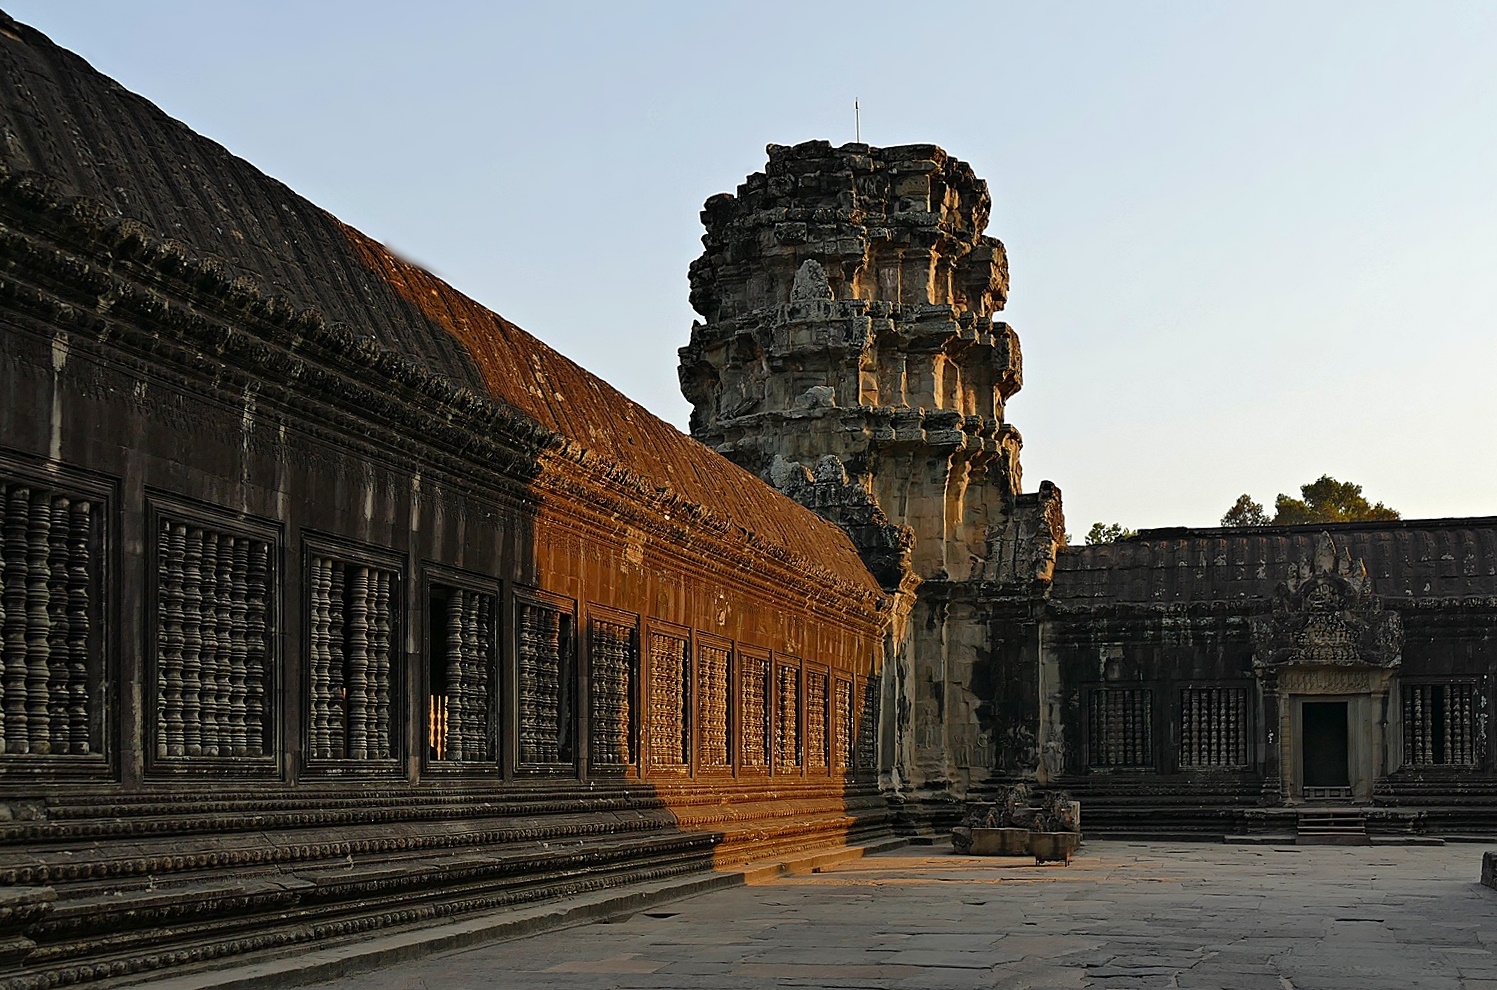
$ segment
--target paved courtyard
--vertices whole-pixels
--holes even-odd
[[[506,988],[651,988],[843,987],[936,988],[1198,988],[1260,990],[1459,988],[1497,990],[1497,892],[1477,884],[1482,847],[1259,847],[1192,844],[1089,842],[1070,868],[952,855],[942,850],[903,849],[821,873],[704,894],[627,917],[406,963],[322,985],[343,990]]]

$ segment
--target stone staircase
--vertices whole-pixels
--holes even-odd
[[[36,990],[126,976],[142,980],[169,969],[307,953],[384,933],[409,938],[427,926],[464,925],[473,917],[529,911],[578,898],[607,898],[613,890],[691,887],[754,863],[782,863],[892,841],[887,805],[873,783],[764,779],[760,781],[653,783],[639,782],[481,781],[284,791],[274,787],[122,794],[104,789],[0,805],[0,882],[0,990]]]
[[[1368,833],[1365,810],[1358,808],[1302,808],[1297,814],[1296,845],[1371,845],[1372,841]]]

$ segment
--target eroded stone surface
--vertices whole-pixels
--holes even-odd
[[[1049,579],[1063,530],[1058,489],[1046,483],[1037,494],[1021,495],[1020,435],[1005,419],[1005,405],[1023,383],[1018,335],[995,317],[1007,300],[1009,267],[1002,243],[984,233],[992,204],[986,184],[964,163],[931,144],[884,148],[809,142],[791,147],[771,145],[765,171],[749,176],[736,192],[710,198],[703,212],[705,253],[691,266],[692,304],[703,318],[680,353],[680,385],[693,407],[692,434],[848,531],[874,574],[900,600],[886,655],[886,784],[930,793],[963,789],[997,765],[1033,770],[1031,721],[991,705],[987,685],[1000,679],[998,655],[1028,635],[993,636],[994,601],[1032,602]]]

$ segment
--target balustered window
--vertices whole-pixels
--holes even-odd
[[[853,742],[855,735],[855,718],[853,684],[849,681],[837,680],[834,689],[834,713],[833,717],[834,735],[833,767],[836,773],[848,773],[852,768],[854,755]]]
[[[828,744],[828,703],[829,699],[828,678],[825,673],[808,670],[805,675],[805,761],[807,770],[824,772],[829,767]]]
[[[699,716],[699,767],[709,769],[726,769],[731,767],[730,738],[729,677],[731,654],[727,648],[710,645],[699,645],[697,653]]]
[[[777,668],[775,727],[775,761],[777,770],[797,770],[801,767],[802,747],[799,719],[801,701],[799,667],[791,664],[780,664]]]
[[[634,765],[637,761],[634,701],[637,695],[638,663],[638,644],[636,625],[594,618],[591,624],[590,647],[590,768],[620,770]]]
[[[686,768],[690,766],[691,754],[690,723],[691,683],[688,641],[684,638],[653,631],[649,637],[649,681],[648,732],[649,762],[653,768]]]
[[[574,620],[570,607],[564,608],[558,603],[525,600],[518,603],[518,661],[519,759],[521,764],[533,766],[571,766],[575,764],[574,741],[576,734]]]
[[[497,679],[495,641],[496,598],[492,593],[434,583],[428,591],[428,638],[427,759],[444,763],[479,762],[489,764],[496,758],[492,726]]]
[[[1181,769],[1198,770],[1244,768],[1248,763],[1248,695],[1245,687],[1188,687],[1181,690],[1178,720],[1179,741],[1178,764]]]
[[[397,575],[394,571],[313,553],[308,570],[310,589],[310,757],[315,760],[389,760],[396,757],[394,734],[397,683],[395,657],[397,604]]]
[[[102,715],[99,704],[102,687],[102,641],[98,609],[101,560],[101,514],[96,500],[0,476],[0,754],[57,757],[97,754],[102,740]]]
[[[1404,682],[1401,686],[1403,715],[1404,765],[1418,767],[1444,766],[1475,767],[1481,754],[1478,743],[1480,698],[1475,682],[1430,683]]]
[[[744,656],[740,660],[741,735],[740,764],[744,769],[768,769],[772,742],[770,701],[772,697],[769,662],[764,658]]]
[[[266,700],[274,697],[272,658],[274,606],[272,544],[265,539],[222,531],[165,515],[157,518],[155,561],[156,583],[155,685],[155,754],[158,759],[193,758],[252,759],[271,755],[274,747],[273,725],[276,713]]]
[[[1147,768],[1153,765],[1152,733],[1153,723],[1153,691],[1147,688],[1097,688],[1089,693],[1087,749],[1089,766],[1096,768]]]
[[[878,769],[878,738],[880,715],[880,703],[879,680],[872,678],[861,679],[862,696],[856,729],[856,769],[862,773],[875,773]]]

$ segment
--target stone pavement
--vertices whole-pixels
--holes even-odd
[[[717,891],[602,922],[418,960],[320,985],[338,990],[465,990],[469,988],[688,988],[811,987],[946,988],[1197,988],[1255,990],[1497,989],[1497,892],[1477,884],[1482,848],[1457,844],[1434,847],[1239,846],[1091,841],[1070,867],[1035,867],[1030,861],[957,856],[940,849],[902,849],[815,874]]]

